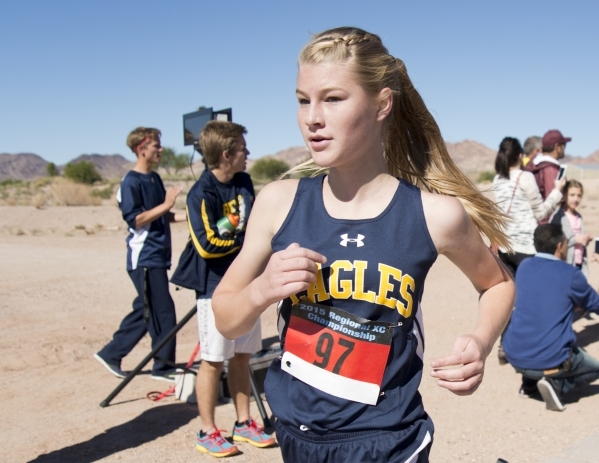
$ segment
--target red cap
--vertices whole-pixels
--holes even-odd
[[[553,129],[545,133],[542,139],[542,147],[552,148],[557,144],[564,144],[571,141],[573,139],[569,137],[564,137],[560,131]]]

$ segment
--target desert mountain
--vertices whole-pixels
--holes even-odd
[[[271,156],[282,161],[286,163],[290,166],[295,166],[306,160],[310,157],[309,153],[306,147],[301,146],[284,149]]]
[[[106,155],[96,154],[83,154],[69,162],[77,163],[82,161],[91,162],[95,164],[98,171],[102,177],[106,179],[117,178],[121,178],[133,167],[134,163],[128,160],[119,154]],[[60,166],[61,172],[64,166]]]
[[[456,143],[446,142],[449,153],[459,168],[465,172],[493,171],[496,151],[478,142],[471,140],[466,140]],[[0,181],[10,179],[29,180],[45,176],[47,161],[35,154],[30,153],[10,154],[0,154]],[[108,179],[122,177],[134,164],[119,154],[108,155],[94,154],[83,154],[70,162],[86,161],[95,163],[101,176]],[[264,156],[264,158],[274,158],[284,161],[290,166],[294,166],[308,158],[308,152],[304,146],[297,146],[285,149],[271,155]],[[581,165],[599,165],[599,150],[584,158],[578,157],[566,156],[563,162]],[[196,178],[200,175],[204,168],[202,161],[196,156],[193,168]],[[247,164],[249,171],[256,160],[251,158]],[[65,167],[61,165],[60,170]]]
[[[460,169],[466,172],[476,172],[486,170],[493,170],[496,153],[495,151],[475,141],[465,140],[457,143],[446,143],[449,153]],[[263,158],[275,158],[284,161],[290,166],[294,166],[309,158],[309,155],[306,148],[302,146],[297,146],[280,151],[273,155],[265,156]],[[248,162],[248,171],[255,161],[250,159]]]
[[[599,149],[588,156],[584,158],[580,157],[575,157],[567,155],[564,158],[563,163],[569,163],[581,165],[599,165]]]
[[[0,156],[0,181],[11,179],[26,180],[46,176],[46,169],[47,161],[35,154],[29,153],[9,154],[3,152]]]
[[[309,154],[305,146],[299,146],[295,147],[291,147],[280,151],[272,155],[267,155],[258,159],[263,159],[274,158],[284,162],[291,167],[295,166],[309,158]],[[249,172],[257,159],[252,159],[250,158],[247,163],[247,169]]]
[[[462,171],[467,172],[493,171],[495,159],[497,152],[478,142],[470,140],[466,140],[455,143],[446,142],[447,149],[453,160]]]

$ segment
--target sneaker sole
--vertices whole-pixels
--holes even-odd
[[[518,397],[522,399],[533,399],[539,396],[541,394],[538,392],[531,394],[524,394],[518,393]]]
[[[552,386],[548,382],[544,380],[540,380],[537,384],[540,393],[545,403],[548,410],[557,411],[562,411],[566,409],[561,402]]]
[[[168,382],[173,384],[177,381],[174,378],[170,379],[171,378],[167,378],[160,376],[153,376],[152,374],[151,379],[156,380]]]
[[[251,440],[251,439],[238,435],[233,435],[233,441],[240,442],[245,442],[250,444],[258,448],[266,448],[275,445],[275,441],[274,438],[271,440],[267,442],[256,442]]]
[[[116,377],[122,379],[126,378],[126,375],[116,372],[111,368],[109,364],[107,364],[97,353],[92,356],[103,366],[112,374]]]
[[[531,393],[523,393],[521,388],[518,393],[518,397],[524,399],[531,399],[536,398],[540,396],[540,393],[538,389],[535,391]]]
[[[196,444],[196,449],[201,452],[203,453],[207,453],[217,458],[225,457],[235,455],[240,452],[239,451],[236,447],[228,451],[216,453],[217,452],[211,452],[204,447],[198,444]]]

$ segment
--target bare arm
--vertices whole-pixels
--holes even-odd
[[[255,202],[248,223],[244,245],[213,294],[212,303],[217,329],[227,338],[234,339],[249,331],[264,310],[270,305],[298,292],[305,290],[315,279],[317,271],[317,263],[323,263],[327,260],[320,254],[295,244],[290,245],[287,249],[273,254],[271,247],[271,239],[281,226],[291,207],[297,186],[297,181],[289,180],[269,184],[262,189]]]
[[[140,228],[154,221],[163,215],[170,211],[170,209],[174,206],[177,196],[180,194],[182,187],[174,187],[167,190],[165,201],[161,204],[151,209],[138,214],[135,219],[136,228]]]
[[[187,220],[187,214],[183,212],[177,213],[169,212],[169,222],[182,222]]]
[[[478,387],[483,378],[485,361],[498,337],[507,323],[513,306],[515,289],[512,279],[499,261],[490,251],[484,243],[479,233],[467,215],[462,205],[457,199],[423,192],[423,205],[428,228],[438,252],[449,258],[470,280],[480,295],[478,318],[474,332],[458,336],[449,355],[432,361],[432,376],[438,379],[438,385],[448,389],[458,395],[472,394]],[[458,366],[454,369],[443,369]]]

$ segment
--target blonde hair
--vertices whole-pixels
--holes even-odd
[[[390,55],[378,36],[357,28],[341,27],[316,34],[300,53],[297,64],[315,64],[323,62],[347,62],[357,81],[370,95],[375,96],[384,88],[389,88],[393,93],[393,106],[386,123],[384,134],[384,151],[390,174],[403,179],[426,191],[452,196],[458,198],[478,230],[494,244],[510,249],[509,238],[504,232],[507,218],[494,202],[484,196],[480,191],[459,169],[450,157],[438,126],[410,79],[403,61]],[[300,172],[312,169],[323,171],[311,159],[294,170]]]
[[[159,141],[161,136],[160,130],[154,128],[138,127],[128,134],[126,143],[133,153],[138,154],[137,150],[149,141],[152,140]]]
[[[236,147],[238,137],[247,133],[246,128],[242,125],[226,121],[209,121],[199,135],[199,145],[203,156],[209,169],[214,169],[219,166],[221,159],[221,154],[225,151],[232,154]]]

